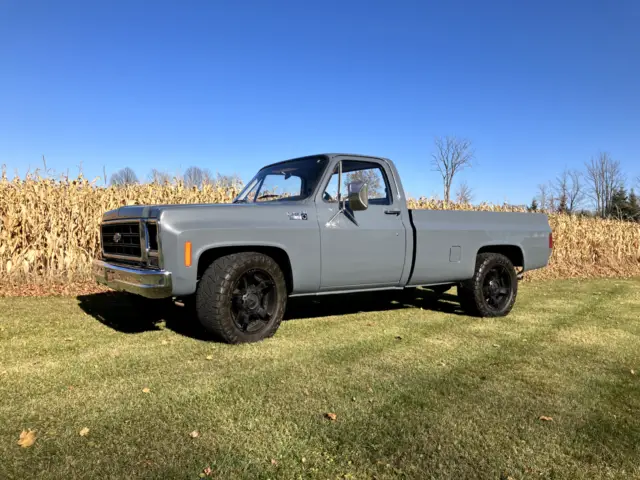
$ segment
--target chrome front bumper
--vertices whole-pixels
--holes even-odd
[[[171,273],[167,271],[125,267],[108,263],[101,260],[93,260],[93,276],[98,283],[105,285],[115,290],[124,291],[139,295],[148,298],[164,298],[172,296],[172,286]]]

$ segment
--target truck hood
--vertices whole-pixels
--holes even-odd
[[[163,211],[173,211],[185,209],[193,210],[194,209],[201,209],[209,211],[213,210],[234,208],[240,210],[244,210],[250,208],[265,208],[296,204],[301,204],[297,201],[291,202],[274,202],[252,203],[245,203],[205,204],[186,204],[164,205],[135,205],[125,206],[108,211],[103,216],[103,221],[120,220],[133,218],[154,219],[159,219]]]

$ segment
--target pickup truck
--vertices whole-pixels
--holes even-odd
[[[485,317],[507,316],[515,303],[519,281],[523,272],[547,266],[554,243],[547,215],[536,213],[416,210],[408,209],[404,190],[395,165],[390,159],[350,154],[317,154],[271,164],[259,170],[230,204],[124,206],[104,213],[101,228],[101,256],[93,262],[94,278],[103,285],[149,298],[181,299],[193,305],[198,319],[209,333],[227,343],[255,342],[274,335],[281,322],[289,297],[425,287],[441,293],[456,285],[460,304],[471,315]]]

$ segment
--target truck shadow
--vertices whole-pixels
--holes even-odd
[[[348,315],[351,314],[394,310],[410,308],[420,308],[440,312],[460,315],[464,314],[459,304],[454,290],[444,294],[438,295],[429,290],[419,289],[415,291],[385,291],[308,297],[292,298],[288,301],[288,305],[284,320],[291,320]]]
[[[122,333],[133,334],[167,328],[181,335],[198,340],[211,340],[211,338],[198,322],[191,307],[167,300],[148,300],[120,292],[106,292],[80,296],[76,297],[80,308],[86,313],[106,326]],[[436,295],[428,290],[417,290],[413,292],[390,291],[386,292],[361,293],[294,298],[289,300],[284,320],[287,321],[346,315],[360,313],[416,308],[460,315],[464,314],[458,303],[455,295],[448,294]]]
[[[199,323],[188,307],[179,305],[170,300],[149,300],[125,293],[119,292],[104,292],[76,297],[80,308],[86,313],[106,326],[122,333],[135,334],[167,328],[181,335],[200,340],[210,340],[209,336]]]

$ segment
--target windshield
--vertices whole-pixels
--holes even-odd
[[[234,203],[250,203],[259,202],[304,200],[312,194],[318,183],[328,160],[326,156],[310,157],[278,163],[261,169],[255,177],[251,180],[234,201]]]

